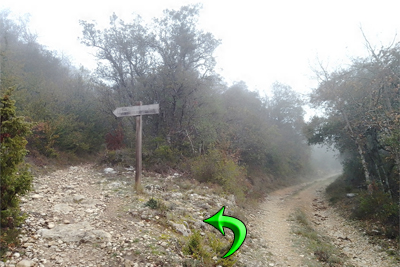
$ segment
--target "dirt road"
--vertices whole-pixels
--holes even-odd
[[[296,236],[293,232],[293,227],[297,222],[290,218],[294,214],[296,210],[301,209],[306,214],[314,229],[319,233],[327,238],[331,244],[337,248],[344,263],[332,266],[397,266],[378,245],[373,245],[368,242],[368,237],[364,235],[357,229],[340,216],[329,206],[324,198],[325,189],[334,179],[334,177],[327,178],[283,189],[274,192],[268,196],[266,200],[262,205],[254,224],[267,248],[266,250],[270,253],[267,267],[268,266],[330,266],[324,263],[317,261],[315,255],[311,252],[300,242],[302,237]]]

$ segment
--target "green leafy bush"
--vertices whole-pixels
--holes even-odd
[[[385,233],[388,237],[393,238],[399,235],[399,207],[397,202],[391,198],[389,194],[384,192],[380,190],[376,190],[371,195],[365,192],[361,193],[358,199],[358,207],[354,211],[354,216],[358,219],[373,219],[381,222],[385,227]]]
[[[202,155],[194,159],[191,163],[191,173],[195,179],[201,182],[209,182],[217,184],[223,187],[224,190],[235,195],[236,199],[240,201],[244,201],[245,192],[247,188],[245,182],[246,171],[244,167],[238,165],[232,157],[217,149],[211,149],[206,155]]]
[[[38,122],[33,126],[32,130],[33,134],[28,138],[29,144],[28,146],[30,150],[34,150],[47,157],[53,158],[58,156],[54,148],[54,144],[56,140],[59,136],[55,134],[55,130],[49,122]]]
[[[199,255],[205,253],[202,251],[203,249],[201,242],[201,236],[199,231],[193,231],[193,233],[190,237],[187,243],[183,249],[183,251],[185,254],[198,256]]]
[[[237,262],[237,258],[236,254],[226,258],[221,258],[229,249],[231,247],[231,243],[228,242],[219,236],[217,236],[213,233],[209,233],[205,236],[200,235],[200,231],[194,230],[191,236],[187,239],[185,244],[183,247],[183,253],[187,255],[191,255],[195,260],[185,263],[186,266],[216,266],[231,267]],[[215,261],[212,257],[217,256],[219,259]]]
[[[152,209],[157,209],[159,205],[158,201],[153,198],[152,198],[143,205],[146,207],[148,207]]]
[[[333,204],[334,204],[346,198],[346,194],[352,192],[353,190],[352,186],[351,186],[349,181],[345,179],[345,175],[341,175],[333,182],[329,185],[327,186],[326,191],[328,198],[329,196],[329,201]]]
[[[1,250],[0,254],[4,253],[9,243],[16,241],[7,238],[9,232],[12,232],[14,228],[20,225],[24,218],[20,213],[19,202],[19,196],[23,195],[31,189],[32,177],[28,169],[30,167],[24,163],[24,158],[28,151],[25,148],[27,142],[25,138],[30,132],[30,124],[24,121],[23,117],[17,117],[15,110],[15,101],[9,99],[13,89],[9,89],[1,99],[1,132],[0,136],[1,142],[0,153],[1,173],[0,177],[1,201],[0,222],[2,233],[0,237]]]
[[[177,168],[178,163],[181,159],[181,153],[178,149],[167,144],[160,138],[154,138],[150,143],[150,144],[145,146],[143,153],[143,161],[146,167],[146,169],[160,173],[167,173],[172,168]]]

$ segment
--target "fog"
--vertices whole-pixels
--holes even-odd
[[[340,162],[339,153],[331,147],[317,145],[313,145],[311,151],[311,163],[317,174],[318,175],[326,175],[339,173],[343,170]]]

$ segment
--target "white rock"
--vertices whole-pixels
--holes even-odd
[[[34,266],[35,263],[33,261],[27,260],[23,260],[19,262],[16,265],[16,267],[29,267]]]
[[[114,174],[117,172],[112,168],[105,168],[104,171],[105,173],[109,174],[112,173],[110,174]]]
[[[86,198],[84,197],[86,196],[80,195],[74,195],[73,198],[73,202],[75,203],[79,203]]]
[[[38,194],[35,194],[30,197],[33,199],[38,199],[44,197]]]
[[[174,229],[178,232],[179,232],[184,236],[189,236],[191,233],[191,231],[185,227],[186,226],[182,224],[178,224],[171,222],[170,223]]]
[[[75,210],[67,204],[61,203],[60,204],[56,204],[53,208],[54,211],[57,212],[67,214],[73,210]]]
[[[36,232],[41,235],[44,238],[52,239],[55,240],[60,239],[66,242],[77,242],[81,240],[85,235],[87,231],[93,229],[89,223],[87,222],[80,222],[82,223],[63,225],[57,225],[55,228],[51,229],[41,229]]]
[[[172,193],[171,196],[173,199],[182,198],[183,196],[183,194],[179,192],[174,192],[176,193]]]
[[[75,166],[72,166],[68,169],[72,172],[74,172],[78,171],[79,167]]]
[[[34,245],[32,244],[34,243],[30,243],[29,242],[22,244],[23,249],[24,248],[27,248]]]

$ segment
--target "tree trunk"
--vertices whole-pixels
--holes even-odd
[[[364,171],[366,182],[369,185],[371,182],[371,176],[369,172],[366,160],[361,146],[359,142],[359,138],[357,137],[355,137],[353,130],[350,124],[347,116],[344,110],[341,110],[341,112],[345,120],[347,126],[350,131],[351,135],[351,136],[354,140],[357,146],[357,148],[361,161]]]

